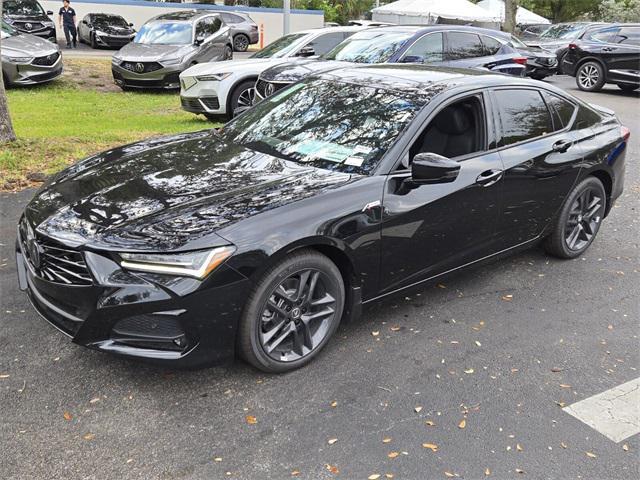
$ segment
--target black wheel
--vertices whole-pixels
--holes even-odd
[[[557,66],[557,73],[560,74],[566,74],[563,69],[563,62],[566,57],[567,53],[568,52],[564,52],[558,59]]]
[[[92,49],[96,49],[97,48],[97,44],[95,38],[95,34],[90,34],[90,45]]]
[[[597,91],[601,90],[606,80],[603,67],[598,62],[586,62],[579,67],[576,73],[576,81],[578,88],[584,91]]]
[[[542,74],[532,74],[531,77],[532,79],[539,80],[543,80],[548,75]]]
[[[557,219],[551,234],[545,241],[544,247],[547,252],[555,256],[566,259],[578,257],[588,248],[595,238],[599,230],[604,215],[606,203],[606,193],[602,182],[594,177],[588,177],[575,187],[566,199],[562,209]]]
[[[255,96],[255,81],[249,80],[241,83],[235,87],[232,93],[230,102],[228,115],[231,117],[236,116],[252,106]]]
[[[344,305],[344,285],[340,272],[334,263],[325,256],[312,250],[301,250],[290,255],[267,271],[256,285],[249,296],[240,323],[238,335],[238,349],[241,356],[256,368],[268,372],[283,372],[299,368],[312,360],[326,344],[339,325]]]
[[[246,35],[242,34],[237,34],[233,39],[233,49],[237,52],[243,52],[247,51],[249,44],[249,39]]]
[[[230,46],[232,45],[225,45],[224,50],[223,56],[223,60],[231,60],[233,57],[233,48]]]
[[[631,92],[636,90],[640,87],[639,85],[621,84],[617,84],[617,85],[622,91],[627,92]]]

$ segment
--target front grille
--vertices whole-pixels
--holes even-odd
[[[220,106],[218,97],[203,97],[201,100],[204,105],[209,109],[211,110],[215,110],[219,109]]]
[[[181,97],[181,105],[183,109],[194,112],[200,112],[205,111],[197,98]]]
[[[35,75],[29,77],[29,80],[37,82],[41,82],[53,79],[60,75],[62,72],[61,68],[53,71],[41,74]]]
[[[283,88],[288,86],[291,83],[277,82],[269,82],[265,80],[259,79],[256,83],[256,91],[262,98],[266,98],[272,95]]]
[[[29,32],[41,30],[45,26],[40,22],[17,21],[11,25],[15,28],[22,31]]]
[[[24,219],[20,223],[19,230],[21,250],[28,261],[39,277],[52,282],[67,285],[92,285],[92,279],[81,252],[61,244],[53,240],[36,235]]]
[[[536,63],[547,66],[553,66],[557,64],[557,59],[555,58],[550,57],[548,58],[538,58],[536,59]]]
[[[33,65],[46,66],[50,66],[54,65],[60,56],[60,52],[56,52],[54,53],[46,56],[40,57],[35,58],[32,63]]]
[[[160,63],[156,62],[134,62],[124,61],[120,66],[125,69],[134,73],[140,74],[152,72],[162,69],[163,67]]]
[[[122,47],[122,46],[126,45],[132,41],[132,38],[127,37],[125,38],[103,37],[101,39],[103,43],[107,44],[106,45],[115,47],[116,46]]]

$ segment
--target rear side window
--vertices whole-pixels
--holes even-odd
[[[461,32],[447,32],[448,52],[449,59],[454,60],[484,56],[483,46],[479,36],[476,34]]]
[[[328,52],[345,39],[344,32],[335,32],[322,35],[312,40],[309,44],[314,50],[315,55],[321,55]]]
[[[618,43],[632,45],[640,46],[640,27],[622,27],[615,37],[613,41],[614,43]]]
[[[438,32],[425,35],[416,41],[405,53],[403,57],[404,61],[409,61],[417,63],[430,63],[443,61],[443,34]]]
[[[482,35],[481,38],[484,48],[484,55],[495,55],[501,49],[502,45],[499,41],[491,37],[486,36]]]
[[[225,23],[227,24],[242,23],[244,19],[243,18],[236,15],[225,13],[221,13],[222,17]]]
[[[569,125],[573,116],[576,106],[570,102],[556,95],[545,92],[545,99],[553,114],[554,120],[554,129],[555,131],[563,129]]]
[[[208,17],[202,20],[197,24],[196,29],[196,37],[202,36],[207,38],[217,32],[220,28],[222,23],[220,17],[216,16],[214,17]]]
[[[606,43],[611,41],[614,35],[618,30],[617,28],[612,29],[610,28],[603,30],[598,30],[586,33],[583,38],[590,41]]]
[[[540,93],[535,90],[517,89],[494,90],[502,128],[501,146],[504,146],[546,135],[553,131],[552,119],[549,111]]]

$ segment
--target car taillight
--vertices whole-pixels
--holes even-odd
[[[571,43],[571,44],[568,45],[568,49],[570,50],[574,50],[578,48],[576,44]]]
[[[525,65],[526,65],[527,61],[527,58],[525,57],[516,57],[512,59],[514,60],[513,61],[518,64]]]
[[[621,132],[623,140],[627,143],[630,137],[630,129],[624,126],[621,127]]]
[[[258,30],[258,26],[256,25],[251,25],[251,30],[256,31]]]

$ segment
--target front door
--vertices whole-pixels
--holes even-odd
[[[479,93],[455,100],[444,106],[427,123],[424,129],[413,141],[402,164],[388,177],[383,198],[382,250],[381,261],[381,293],[386,293],[431,277],[495,252],[495,227],[499,211],[502,165],[499,154],[492,148],[493,122],[486,117],[490,114],[484,94]],[[410,163],[417,153],[434,153],[458,161],[460,169],[455,180],[449,183],[412,185]]]
[[[628,82],[637,84],[640,73],[640,27],[626,26],[622,26],[613,37],[611,41],[602,47],[603,58],[607,61],[610,80],[615,81]]]

